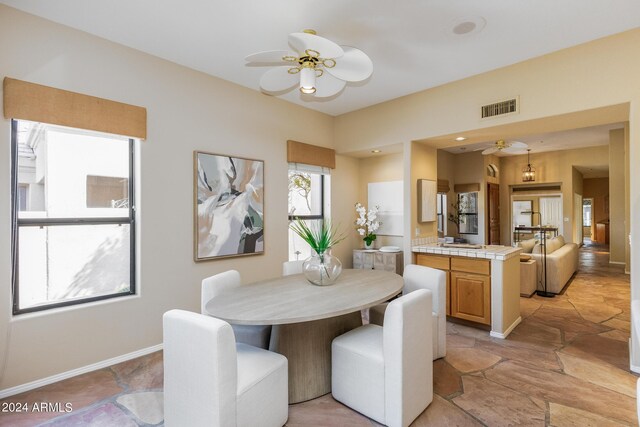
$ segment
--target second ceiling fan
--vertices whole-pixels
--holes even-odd
[[[482,155],[488,155],[497,152],[501,151],[507,153],[516,153],[520,152],[528,147],[526,143],[518,141],[512,141],[508,142],[504,140],[497,140],[492,147],[487,148],[482,151]]]

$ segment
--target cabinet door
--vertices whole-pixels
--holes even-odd
[[[491,324],[490,277],[481,275],[451,271],[451,316],[472,321],[489,325]]]

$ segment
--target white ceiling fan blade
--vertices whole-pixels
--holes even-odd
[[[290,89],[299,84],[299,76],[296,74],[290,74],[288,71],[290,67],[284,66],[280,67],[276,67],[264,73],[260,80],[260,87],[267,92],[281,92]]]
[[[512,146],[511,146],[502,150],[502,152],[513,154],[518,153],[526,153],[525,149],[523,148]]]
[[[273,50],[271,51],[265,51],[252,54],[245,57],[245,61],[250,62],[260,62],[267,63],[284,62],[283,59],[284,56],[298,56],[286,50]]]
[[[336,65],[332,68],[325,68],[326,71],[339,79],[354,82],[358,82],[366,79],[372,74],[373,66],[371,59],[362,51],[353,47],[343,46],[344,52],[343,56],[336,60]]]
[[[494,146],[486,149],[482,151],[482,155],[486,155],[491,154],[500,150],[498,148]]]
[[[338,93],[345,88],[346,82],[343,80],[338,79],[327,73],[325,73],[320,77],[316,79],[316,91],[313,95],[317,98],[323,98],[332,96]]]
[[[288,38],[289,43],[292,48],[300,54],[304,54],[306,50],[310,49],[319,53],[321,58],[337,58],[344,55],[343,49],[335,43],[329,40],[319,36],[306,33],[291,33]]]
[[[511,148],[520,149],[524,149],[528,147],[528,146],[526,143],[518,141],[513,141],[509,143],[509,147]]]

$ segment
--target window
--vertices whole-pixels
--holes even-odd
[[[90,131],[78,130],[45,124],[13,120],[12,125],[12,209],[13,313],[17,314],[76,304],[135,293],[135,231],[133,190],[134,140]]]
[[[590,199],[584,199],[583,202],[583,226],[586,227],[590,227],[592,224],[592,200]]]
[[[318,225],[324,220],[324,189],[325,175],[318,173],[314,173],[298,170],[289,170],[289,179],[288,216],[289,221],[297,219],[302,219],[311,226]],[[311,249],[307,243],[291,230],[289,230],[289,260],[302,260],[311,256]]]
[[[459,234],[478,234],[478,203],[477,201],[478,193],[474,192],[467,193],[459,193],[458,198],[459,224]]]
[[[437,193],[437,227],[439,235],[445,236],[447,232],[446,226],[447,218],[446,213],[447,209],[447,197],[446,193]]]

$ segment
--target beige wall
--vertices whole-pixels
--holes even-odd
[[[336,149],[350,151],[398,142],[416,140],[502,125],[625,103],[640,96],[640,88],[635,83],[640,72],[640,56],[635,54],[636,48],[640,43],[640,29],[597,40],[475,76],[336,117]],[[519,114],[485,120],[480,119],[480,106],[488,102],[511,97],[519,95],[522,107]],[[554,122],[553,127],[567,129],[575,126],[571,123]],[[450,145],[465,145],[455,142],[451,140]]]
[[[339,155],[336,158],[336,169],[333,170],[331,176],[331,204],[330,209],[332,217],[332,221],[346,234],[345,240],[332,249],[332,254],[338,257],[341,261],[344,268],[351,268],[353,259],[352,250],[361,246],[362,240],[354,230],[355,213],[354,206],[359,197],[360,191],[358,179],[360,168],[360,161],[355,158]]]
[[[359,193],[358,200],[369,208],[368,203],[368,184],[378,182],[399,181],[403,180],[403,153],[395,153],[387,155],[376,155],[359,160]],[[375,245],[378,248],[386,245],[403,246],[403,236],[386,236],[378,235]],[[358,240],[356,247],[362,247],[362,239],[355,233]],[[355,222],[355,210],[353,216]]]
[[[0,272],[3,284],[0,288],[0,366],[6,366],[0,382],[0,390],[159,344],[162,340],[161,315],[172,307],[198,311],[201,278],[229,269],[241,270],[244,282],[281,274],[281,263],[287,259],[287,181],[286,140],[291,139],[327,146],[333,143],[333,121],[331,117],[259,93],[57,24],[0,5],[0,75],[11,77],[146,107],[148,112],[148,140],[140,143],[139,254],[139,294],[135,297],[12,318],[10,307],[10,202],[9,197],[10,121],[0,119],[0,164],[4,165],[0,178],[0,187],[5,189],[0,198]],[[265,255],[194,263],[192,254],[193,149],[265,160]],[[347,225],[353,221],[352,206],[358,193],[356,161],[340,158],[334,176],[334,220]],[[350,259],[351,246],[346,242],[338,249],[344,259]]]
[[[409,240],[416,237],[430,237],[437,236],[437,221],[423,223],[418,221],[417,212],[417,181],[420,179],[437,180],[437,150],[419,143],[411,143],[411,159],[409,187],[410,187],[410,202],[405,204],[405,210],[410,209],[410,217],[411,231]]]
[[[609,161],[611,166],[609,176],[610,214],[609,213],[610,225],[610,262],[624,264],[626,259],[625,248],[626,237],[625,232],[625,178],[624,174],[625,152],[624,129],[610,130]]]
[[[592,226],[587,228],[589,229],[587,236],[590,234],[595,238],[595,224],[609,219],[608,207],[606,203],[609,192],[609,178],[588,178],[584,180],[584,187],[583,198],[589,198],[593,199],[592,210]]]

